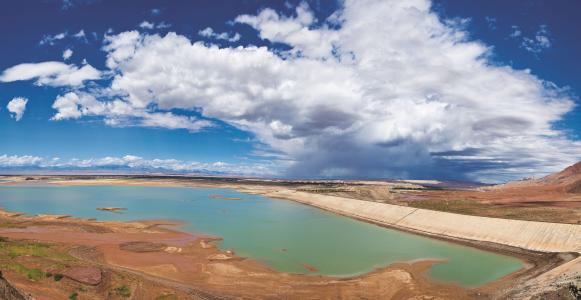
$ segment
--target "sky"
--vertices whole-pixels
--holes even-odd
[[[2,2],[0,12],[0,172],[5,173],[26,171],[79,172],[103,171],[132,172],[197,173],[285,178],[434,179],[498,182],[551,173],[581,160],[581,71],[580,2],[572,0],[544,1],[357,0],[333,1],[187,1],[23,0]]]

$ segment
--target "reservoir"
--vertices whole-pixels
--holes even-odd
[[[224,239],[218,244],[221,249],[233,249],[237,255],[254,259],[282,272],[317,274],[341,277],[360,275],[396,262],[404,262],[424,259],[441,260],[428,271],[427,276],[435,280],[454,283],[467,287],[475,287],[500,278],[523,267],[523,262],[515,258],[382,227],[331,213],[295,202],[242,193],[232,189],[124,186],[0,186],[0,206],[6,210],[31,214],[69,214],[75,217],[122,221],[153,219],[179,220],[185,222],[181,230],[214,235]],[[120,213],[97,211],[98,207],[122,207],[128,209]],[[314,266],[318,272],[310,272],[304,265]]]

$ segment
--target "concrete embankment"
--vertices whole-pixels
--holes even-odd
[[[268,197],[282,198],[296,201],[330,211],[376,223],[433,235],[501,244],[531,250],[545,252],[581,252],[581,225],[550,223],[503,219],[463,215],[366,201],[288,190],[282,190],[274,192],[267,193]]]

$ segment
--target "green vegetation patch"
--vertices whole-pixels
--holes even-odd
[[[0,229],[17,228],[23,228],[27,227],[26,225],[15,223],[0,223]]]
[[[22,264],[16,263],[6,265],[2,266],[2,267],[16,272],[24,276],[30,280],[32,281],[36,281],[40,280],[43,276],[43,272],[39,269],[33,268],[28,268]]]
[[[70,300],[77,300],[78,298],[78,292],[74,291],[76,292],[71,293],[69,297]]]
[[[126,285],[122,285],[122,286],[115,288],[115,293],[120,296],[123,297],[127,298],[131,296],[131,292],[130,288]]]
[[[65,253],[59,251],[47,244],[41,243],[2,243],[0,246],[0,255],[6,255],[12,259],[21,256],[32,256],[37,257],[48,258],[57,260],[62,261],[74,261],[75,259],[71,256]]]
[[[8,245],[6,248],[9,257],[14,258],[20,256],[27,256],[46,257],[50,255],[50,246],[45,244],[37,243],[31,244],[24,244]]]

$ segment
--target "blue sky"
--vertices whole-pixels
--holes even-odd
[[[578,1],[418,1],[279,1],[54,1],[5,1],[0,10],[2,49],[0,68],[0,168],[8,171],[29,170],[90,170],[103,169],[194,173],[198,172],[299,178],[424,178],[499,181],[552,172],[581,159],[580,59],[581,45],[577,28],[581,28],[581,21],[575,15],[581,7]]]

